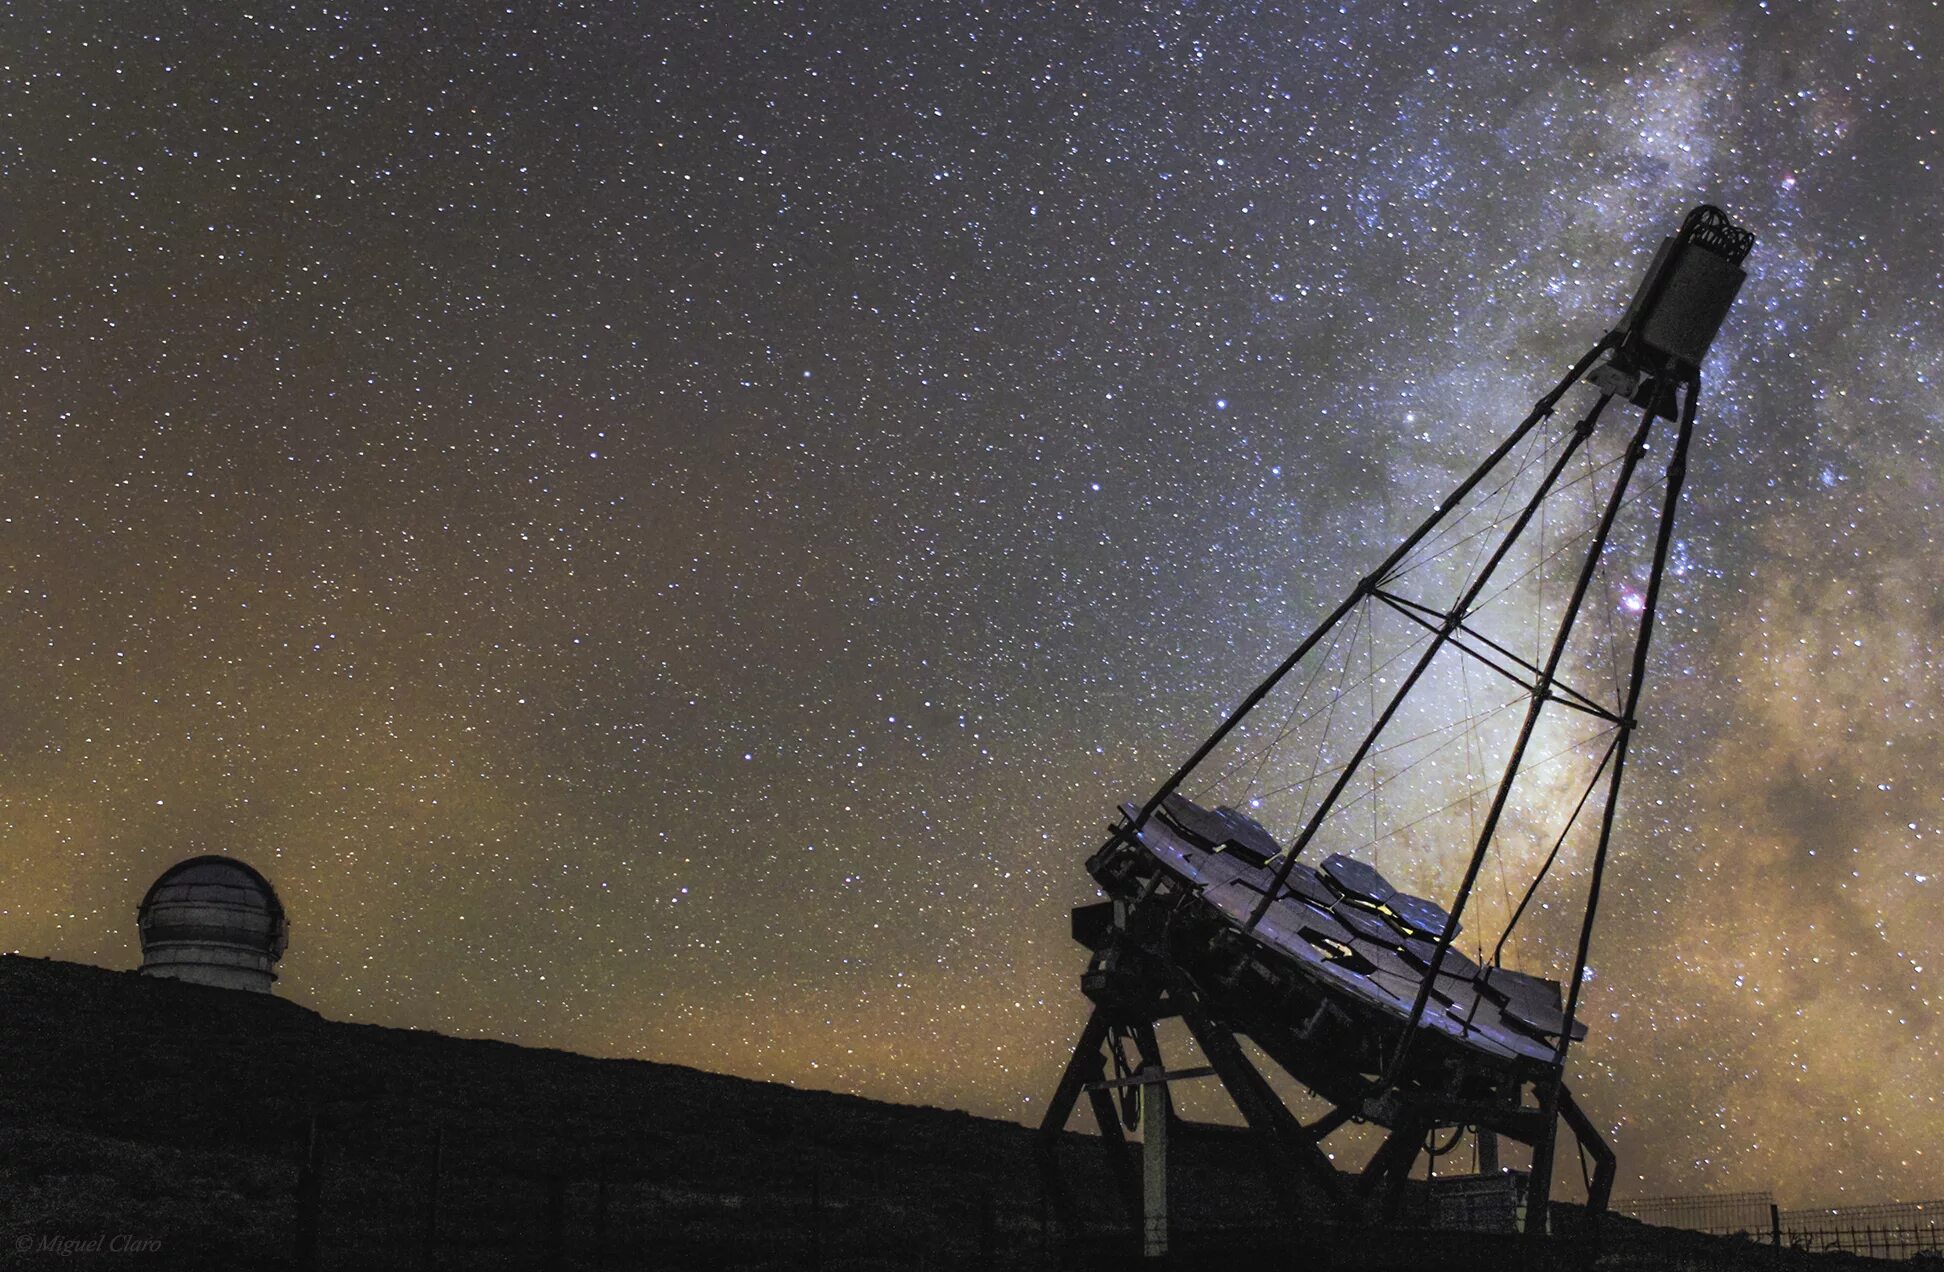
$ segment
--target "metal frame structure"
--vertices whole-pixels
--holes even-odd
[[[1165,1072],[1154,1025],[1180,1017],[1262,1147],[1267,1184],[1293,1215],[1356,1223],[1394,1216],[1402,1186],[1431,1135],[1470,1128],[1531,1146],[1526,1231],[1545,1233],[1559,1120],[1594,1167],[1587,1184],[1592,1211],[1604,1211],[1616,1171],[1613,1153],[1564,1083],[1631,736],[1635,725],[1701,390],[1700,364],[1738,289],[1753,236],[1704,205],[1664,242],[1620,325],[1593,345],[1484,461],[1262,681],[1141,807],[1130,805],[1087,867],[1112,900],[1075,911],[1075,937],[1094,951],[1082,988],[1094,1005],[1040,1128],[1047,1156],[1082,1094],[1089,1098],[1119,1189],[1138,1213],[1140,1178],[1123,1131],[1134,1128],[1134,1109],[1115,1110],[1114,1090],[1136,1070]],[[1266,953],[1257,926],[1291,887],[1292,870],[1434,658],[1448,646],[1518,685],[1528,698],[1524,718],[1409,1012],[1401,1021],[1361,1012]],[[1558,1038],[1546,1062],[1508,1066],[1428,1039],[1426,1013],[1536,728],[1546,710],[1582,712],[1610,724],[1613,736],[1580,804],[1604,781],[1605,791]],[[1197,901],[1197,888],[1158,865],[1149,851],[1150,824],[1187,779],[1339,623],[1366,602],[1383,605],[1429,632],[1431,639],[1277,862],[1272,882],[1239,929]],[[1544,662],[1524,659],[1468,622],[1474,603],[1616,399],[1640,409]],[[1650,437],[1663,420],[1674,430],[1661,485],[1650,569],[1622,696],[1611,707],[1563,682],[1561,665],[1621,508],[1633,493]],[[1583,380],[1600,390],[1457,603],[1441,609],[1402,596],[1391,585],[1398,569]],[[1358,1176],[1341,1175],[1320,1145],[1324,1138],[1352,1119],[1385,1127],[1389,1134]],[[1328,1115],[1303,1126],[1251,1061],[1243,1037],[1332,1106]]]

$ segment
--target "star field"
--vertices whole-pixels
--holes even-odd
[[[1578,1090],[1620,1151],[1622,1194],[1772,1187],[1789,1203],[1944,1196],[1937,971],[1944,966],[1944,601],[1940,601],[1944,16],[1934,4],[999,7],[602,6],[118,6],[68,2],[10,8],[0,46],[0,564],[8,690],[0,700],[0,946],[133,967],[135,904],[165,865],[199,851],[235,852],[273,879],[294,921],[281,990],[329,1015],[636,1057],[1034,1121],[1083,1016],[1067,908],[1095,895],[1081,865],[1120,800],[1142,797],[1617,316],[1659,238],[1696,202],[1716,202],[1759,235],[1748,282],[1714,351],[1594,955]]]

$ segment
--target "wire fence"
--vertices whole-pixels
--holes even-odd
[[[1677,1228],[1720,1236],[1745,1235],[1773,1241],[1776,1210],[1772,1194],[1767,1191],[1704,1195],[1653,1197],[1612,1201],[1612,1208],[1617,1212],[1655,1226]]]
[[[1944,1200],[1796,1209],[1779,1212],[1779,1221],[1785,1245],[1808,1252],[1841,1251],[1888,1259],[1917,1259],[1944,1262]]]
[[[1768,1191],[1614,1200],[1613,1210],[1645,1223],[1726,1237],[1738,1236],[1783,1248],[1810,1253],[1842,1252],[1880,1259],[1944,1262],[1944,1200],[1780,1209]]]

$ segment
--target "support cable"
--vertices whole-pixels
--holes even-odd
[[[1593,792],[1600,785],[1600,779],[1612,757],[1618,742],[1620,731],[1616,728],[1611,735],[1608,746],[1599,763],[1548,855],[1526,890],[1493,951],[1491,962],[1492,966],[1502,966],[1502,955],[1505,944],[1520,921],[1539,887],[1556,861],[1567,838]]]
[[[1371,574],[1280,664],[1246,696],[1214,732],[1163,783],[1121,834],[1136,833],[1167,798],[1320,640],[1366,593],[1368,588],[1414,549],[1540,422],[1551,415],[1560,398],[1585,375],[1599,357],[1620,343],[1620,333],[1610,332],[1601,338],[1539,402],[1507,439]]]
[[[1295,696],[1278,730],[1263,748],[1264,752],[1272,752],[1296,730],[1320,713],[1325,707],[1319,706],[1296,720],[1296,715],[1306,700],[1310,690],[1328,667],[1336,650],[1340,633],[1336,633],[1318,660],[1308,678]],[[1224,768],[1199,789],[1203,791],[1214,789],[1258,756],[1256,752],[1243,750]]]
[[[1699,369],[1688,372],[1677,437],[1666,469],[1666,489],[1640,625],[1635,641],[1624,717],[1626,722],[1618,735],[1608,792],[1591,870],[1587,899],[1564,1007],[1562,1030],[1541,1100],[1544,1127],[1534,1153],[1532,1178],[1543,1209],[1548,1188],[1565,1061],[1584,983],[1593,926],[1596,919],[1623,774],[1639,699],[1643,690],[1659,592],[1663,582],[1679,497],[1686,476],[1686,459],[1701,389]]]
[[[1387,577],[1393,581],[1402,578],[1479,537],[1492,533],[1498,525],[1495,521],[1481,526],[1458,539],[1440,547],[1435,551],[1426,551],[1413,560],[1391,571]],[[1563,481],[1555,489],[1554,494],[1563,494],[1585,485],[1593,477],[1620,462],[1622,456],[1616,455],[1593,466],[1579,475]],[[1488,499],[1499,493],[1495,491]]]
[[[1296,840],[1288,847],[1272,887],[1255,906],[1242,932],[1251,934],[1284,885],[1299,855],[1317,830],[1361,761],[1456,628],[1459,617],[1486,586],[1579,447],[1589,436],[1613,395],[1603,392],[1573,431],[1571,438],[1515,521],[1512,529],[1453,607],[1451,614],[1411,672],[1407,675],[1342,774],[1324,798]]]
[[[1450,912],[1449,920],[1431,958],[1429,970],[1421,983],[1395,1056],[1375,1084],[1372,1094],[1388,1090],[1401,1076],[1437,974],[1442,967],[1459,926],[1459,922],[1520,769],[1524,754],[1545,704],[1553,700],[1552,682],[1566,649],[1598,562],[1657,417],[1651,406],[1644,410],[1642,420],[1629,442],[1622,468],[1596,531],[1511,754]],[[1611,395],[1602,395],[1602,406]]]
[[[1236,761],[1216,777],[1214,785],[1218,785],[1237,770],[1248,768],[1253,757],[1254,767],[1245,781],[1245,793],[1254,787],[1282,744],[1292,733],[1331,705],[1334,698],[1297,717],[1312,690],[1328,668],[1337,649],[1340,632],[1333,634],[1331,642],[1296,696],[1281,727],[1255,755],[1240,754]]]
[[[1511,698],[1495,707],[1484,710],[1469,718],[1453,722],[1399,741],[1387,747],[1372,749],[1371,757],[1388,753],[1439,734],[1483,722],[1503,713],[1521,702],[1521,698]],[[1425,754],[1407,763],[1398,771],[1383,779],[1379,785],[1387,787],[1468,737],[1466,733],[1456,733]],[[1295,790],[1318,778],[1342,774],[1348,763],[1333,766],[1310,777],[1263,791],[1260,798],[1269,798]],[[1346,810],[1358,806],[1366,797],[1366,793],[1360,793],[1343,802],[1339,807]],[[1490,785],[1479,788],[1479,792],[1490,789]]]
[[[1477,787],[1462,794],[1456,798],[1420,817],[1386,832],[1384,839],[1395,838],[1479,795],[1495,789],[1498,784],[1494,781]],[[1611,737],[1615,730],[1607,728],[1569,744],[1528,765],[1528,771],[1536,772],[1553,762],[1588,745]],[[1374,846],[1370,842],[1354,846],[1357,850]]]
[[[1330,700],[1329,708],[1324,717],[1322,734],[1312,760],[1310,777],[1305,782],[1304,803],[1306,807],[1309,794],[1308,785],[1314,782],[1317,771],[1322,765],[1334,721],[1336,705],[1345,697],[1344,684],[1353,660],[1356,637],[1369,612],[1367,607],[1359,612],[1345,648],[1343,665],[1338,677],[1337,691]]]
[[[1459,633],[1486,646],[1536,678],[1541,674],[1541,668],[1528,662],[1505,646],[1480,633],[1466,623],[1462,615],[1447,614],[1379,589],[1373,595],[1420,625],[1435,632],[1445,622],[1455,623],[1452,644],[1489,668],[1517,684],[1529,693],[1536,691],[1536,683],[1528,683],[1456,638]],[[1562,696],[1560,705],[1576,709],[1606,720],[1617,722],[1617,716],[1589,696],[1556,679],[1551,687]]]
[[[1403,562],[1386,576],[1393,577],[1444,556],[1476,538],[1490,533],[1503,520],[1513,492],[1535,463],[1551,455],[1550,443],[1527,450],[1511,474],[1453,519],[1424,545],[1415,559]],[[1497,511],[1486,524],[1450,542],[1440,543],[1440,538],[1459,529],[1495,501],[1498,505]],[[1483,555],[1482,545],[1465,576],[1469,577]]]

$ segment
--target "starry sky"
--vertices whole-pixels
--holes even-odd
[[[1940,596],[1944,17],[1933,3],[1028,6],[59,4],[7,5],[0,48],[0,582],[7,602],[0,721],[0,947],[133,967],[135,904],[163,867],[193,852],[237,853],[272,877],[294,919],[281,990],[328,1015],[655,1060],[1034,1121],[1083,1017],[1066,911],[1095,895],[1081,867],[1119,800],[1142,797],[1616,317],[1656,243],[1694,202],[1717,202],[1762,238],[1712,361],[1595,953],[1576,1085],[1621,1152],[1622,1195],[1772,1187],[1786,1203],[1943,1196],[1944,954],[1944,596]]]

